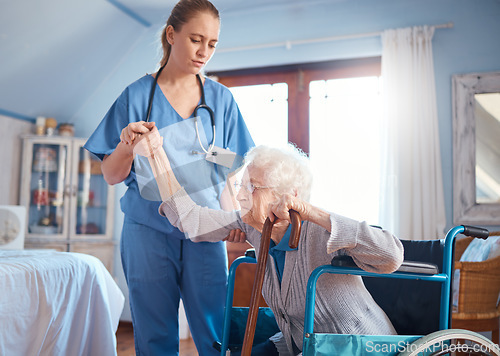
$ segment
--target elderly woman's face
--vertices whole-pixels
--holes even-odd
[[[244,173],[242,180],[242,185],[237,195],[237,198],[241,207],[241,213],[243,222],[253,227],[261,232],[267,216],[268,205],[276,200],[272,187],[265,184],[263,171],[250,165]]]

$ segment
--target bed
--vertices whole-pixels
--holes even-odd
[[[116,355],[116,339],[115,334],[124,304],[124,296],[100,260],[92,256],[78,253],[62,252],[47,250],[0,250],[0,355],[59,355],[63,356],[78,355]]]

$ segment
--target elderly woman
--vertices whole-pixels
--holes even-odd
[[[196,205],[177,181],[161,146],[155,143],[160,139],[154,129],[136,147],[136,152],[149,157],[164,201],[159,212],[194,241],[221,241],[231,230],[240,229],[246,234],[246,238],[258,251],[264,222],[268,216],[277,216],[271,237],[270,258],[267,264],[262,293],[265,300],[272,310],[282,334],[272,339],[280,355],[298,355],[302,349],[303,330],[307,281],[311,272],[320,265],[328,264],[335,255],[350,255],[359,267],[365,270],[381,273],[391,273],[399,267],[403,259],[403,248],[399,240],[388,232],[316,207],[309,203],[312,179],[306,156],[291,145],[288,150],[259,146],[250,150],[245,158],[245,171],[236,197],[242,210],[230,212],[210,209]],[[375,302],[363,284],[361,277],[350,275],[325,275],[318,281],[316,300],[315,331],[322,333],[363,334],[395,334],[394,328],[385,313]],[[296,210],[303,220],[298,249],[292,250],[287,246],[291,228],[289,213],[290,208]]]

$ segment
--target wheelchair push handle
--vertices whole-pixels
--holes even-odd
[[[289,241],[289,247],[293,249],[297,248],[299,243],[301,228],[301,221],[300,214],[296,211],[291,209],[289,212],[291,220],[292,226],[291,233]]]
[[[464,235],[476,238],[487,239],[489,236],[489,231],[486,229],[478,227],[466,225],[462,225],[464,229],[465,230],[461,233]]]

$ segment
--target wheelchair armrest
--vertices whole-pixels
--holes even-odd
[[[440,273],[437,265],[429,263],[410,261],[405,260],[402,264],[398,269],[397,272],[418,273],[431,275]],[[331,264],[332,266],[343,267],[355,268],[359,268],[355,263],[352,257],[347,255],[339,255],[341,256],[336,256],[332,259]]]
[[[352,257],[347,255],[339,255],[332,258],[331,263],[332,266],[340,267],[359,268],[355,263]]]
[[[408,261],[406,259],[398,269],[397,272],[401,272],[416,273],[432,275],[437,274],[439,273],[439,269],[437,265],[429,263],[414,261]]]
[[[255,248],[250,248],[245,251],[245,255],[243,256],[247,257],[250,257],[256,259],[256,255]]]
[[[217,341],[214,341],[212,345],[212,346],[216,351],[221,352],[222,346],[221,342]]]

